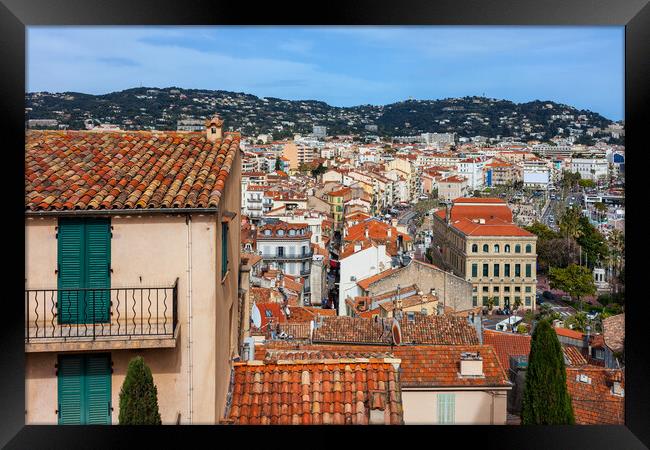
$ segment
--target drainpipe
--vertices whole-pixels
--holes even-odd
[[[187,237],[187,268],[186,272],[187,284],[187,292],[188,324],[188,342],[187,346],[188,352],[188,416],[189,424],[192,424],[192,415],[193,411],[192,406],[193,387],[192,380],[193,363],[192,356],[192,274],[192,245],[191,222],[191,216],[189,213],[186,217]]]

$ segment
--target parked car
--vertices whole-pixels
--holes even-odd
[[[594,320],[601,314],[597,311],[592,311],[586,315],[587,319],[592,320]]]
[[[552,292],[548,291],[544,291],[542,295],[543,297],[543,298],[551,300],[554,299],[554,296]]]

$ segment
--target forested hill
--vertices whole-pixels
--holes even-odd
[[[547,140],[556,135],[583,134],[589,129],[598,136],[597,128],[602,130],[613,122],[596,113],[549,101],[537,101],[522,103],[479,97],[452,98],[439,100],[409,100],[382,106],[366,105],[351,107],[335,107],[319,101],[286,100],[274,98],[262,98],[243,93],[194,89],[141,87],[102,95],[92,95],[72,92],[58,93],[36,92],[26,94],[26,119],[55,119],[58,123],[49,127],[66,126],[71,129],[85,129],[84,120],[117,125],[123,129],[146,129],[175,130],[179,119],[202,119],[218,112],[225,120],[225,128],[241,131],[247,137],[269,132],[276,138],[311,133],[314,125],[327,126],[327,135],[342,134],[376,134],[384,136],[416,135],[427,132],[453,132],[466,137],[482,136],[486,137],[511,136],[523,139],[536,139]]]

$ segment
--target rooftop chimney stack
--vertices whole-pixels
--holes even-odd
[[[222,138],[222,132],[223,120],[219,116],[215,114],[212,118],[206,121],[206,137],[208,141],[213,143]]]

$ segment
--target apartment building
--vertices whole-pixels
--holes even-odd
[[[309,304],[311,295],[310,284],[311,262],[313,254],[311,247],[311,234],[308,224],[288,223],[275,219],[266,218],[262,224],[257,228],[257,248],[261,253],[264,265],[270,268],[295,277],[297,281],[303,285],[301,298]]]
[[[438,210],[434,215],[433,226],[433,252],[434,262],[446,266],[457,275],[471,282],[473,286],[473,306],[485,305],[491,297],[496,307],[520,305],[526,309],[535,309],[536,283],[536,246],[537,236],[513,224],[512,212],[504,200],[493,198],[461,198],[455,200],[450,208]]]
[[[119,416],[119,394],[130,360],[140,354],[152,371],[163,424],[215,424],[223,417],[233,357],[238,354],[240,230],[238,223],[241,199],[239,133],[221,133],[223,121],[215,116],[200,133],[51,131],[45,132],[28,131],[26,136],[25,253],[25,367],[26,379],[25,420],[27,424],[116,424]]]
[[[442,200],[447,201],[451,201],[457,198],[465,196],[469,194],[470,186],[469,187],[468,179],[463,176],[453,175],[439,180],[438,185],[438,197]]]
[[[571,172],[578,172],[581,176],[582,179],[587,179],[595,181],[607,178],[609,174],[609,162],[604,158],[573,158],[571,161]]]

